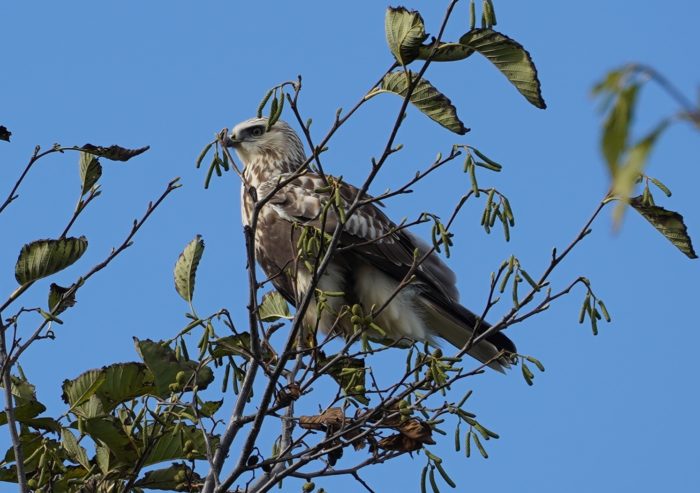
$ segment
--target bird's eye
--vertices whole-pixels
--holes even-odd
[[[260,126],[256,126],[258,127],[253,127],[250,132],[251,135],[255,137],[259,137],[260,136],[264,133],[264,129]]]

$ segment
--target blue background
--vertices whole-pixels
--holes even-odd
[[[185,186],[172,195],[137,237],[135,245],[79,293],[77,307],[65,313],[55,341],[40,341],[26,353],[22,366],[43,400],[58,414],[65,409],[60,402],[59,382],[90,368],[136,358],[131,337],[166,339],[184,325],[185,305],[172,288],[172,267],[181,249],[199,232],[208,244],[198,276],[196,304],[201,314],[229,306],[238,324],[245,326],[244,295],[246,288],[237,178],[230,173],[203,191],[204,171],[194,169],[195,157],[216,131],[252,116],[263,93],[274,84],[303,75],[302,111],[313,118],[316,139],[325,134],[338,106],[349,108],[391,63],[383,33],[384,2],[366,1],[344,2],[20,2],[4,5],[0,25],[3,50],[0,80],[0,122],[13,132],[12,143],[0,143],[0,183],[3,199],[37,144],[151,146],[151,151],[126,164],[104,161],[103,192],[72,230],[90,237],[90,248],[81,262],[56,276],[55,282],[69,284],[123,240],[132,223],[175,175]],[[576,321],[583,293],[578,291],[541,315],[508,330],[522,352],[538,357],[547,367],[531,389],[516,372],[507,376],[488,374],[467,382],[475,391],[470,408],[502,439],[488,442],[489,460],[450,453],[451,436],[435,449],[458,484],[466,490],[559,492],[692,490],[700,484],[697,445],[700,435],[696,354],[700,338],[696,313],[698,264],[686,258],[636,214],[628,213],[620,233],[613,232],[608,210],[594,226],[594,231],[554,274],[554,286],[562,286],[580,274],[588,276],[614,316],[597,337]],[[490,272],[513,253],[531,274],[546,268],[552,247],[568,245],[608,188],[608,176],[598,149],[600,121],[589,89],[608,70],[631,60],[652,64],[693,98],[698,84],[696,27],[700,6],[696,1],[507,2],[497,0],[498,30],[525,44],[537,64],[548,109],[544,112],[531,107],[489,63],[477,56],[456,64],[432,65],[427,77],[453,100],[470,133],[462,137],[448,133],[412,108],[397,140],[406,146],[384,170],[371,190],[377,193],[410,177],[455,143],[472,144],[506,166],[501,174],[480,173],[482,186],[496,186],[511,198],[518,224],[507,244],[498,230],[487,236],[478,225],[482,204],[473,204],[461,217],[450,265],[458,272],[463,303],[477,310],[484,304]],[[75,154],[42,160],[20,189],[20,198],[0,217],[0,292],[3,298],[15,288],[14,262],[23,243],[60,234],[80,192]],[[675,196],[660,203],[683,213],[699,247],[700,214],[695,197],[698,174],[699,135],[686,124],[671,127],[654,151],[649,172],[672,188]],[[370,157],[379,155],[400,99],[384,95],[371,102],[338,134],[325,158],[326,168],[356,183],[368,172]],[[388,202],[393,218],[414,217],[426,208],[445,216],[469,184],[458,162],[426,181],[414,194]],[[416,490],[423,457],[370,469],[362,475],[379,490]],[[634,132],[640,136],[661,117],[676,111],[675,103],[653,85],[645,88]],[[436,32],[445,2],[414,2],[407,5],[422,11],[429,31]],[[468,28],[467,2],[459,5],[445,39],[455,39]],[[34,285],[23,306],[43,305],[49,280]],[[336,480],[316,482],[332,491],[355,491],[358,485]],[[0,446],[10,443],[3,430]]]

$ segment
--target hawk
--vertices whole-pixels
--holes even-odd
[[[252,118],[236,125],[228,138],[227,146],[233,147],[244,166],[241,199],[243,225],[250,225],[255,198],[267,201],[261,208],[255,230],[255,257],[264,272],[284,298],[296,307],[310,287],[312,263],[302,261],[298,240],[306,228],[331,234],[335,231],[339,218],[344,222],[339,247],[316,285],[320,293],[333,293],[320,301],[316,295],[305,313],[303,324],[306,330],[315,328],[349,336],[354,332],[349,307],[359,304],[366,315],[378,310],[372,321],[382,329],[370,334],[373,339],[404,346],[413,341],[424,341],[437,346],[436,335],[458,348],[464,347],[473,335],[478,320],[476,315],[460,304],[455,275],[434,252],[426,256],[431,249],[426,243],[393,222],[372,202],[365,201],[347,218],[328,205],[331,200],[346,211],[360,192],[358,188],[328,176],[324,177],[310,170],[299,171],[306,161],[304,147],[297,133],[284,121],[278,120],[269,129],[267,118]],[[509,366],[509,359],[500,352],[516,352],[515,344],[503,334],[497,331],[469,349],[471,356],[499,371]],[[413,272],[413,280],[399,289],[399,285],[409,272],[417,257],[425,259]],[[480,333],[490,326],[482,321],[477,329]],[[337,188],[329,187],[331,179]],[[341,196],[340,202],[332,194]]]

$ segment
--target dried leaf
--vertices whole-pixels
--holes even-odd
[[[435,444],[435,442],[432,438],[432,431],[430,427],[427,423],[415,419],[411,419],[406,421],[398,427],[398,431],[405,436],[422,444]]]
[[[301,416],[299,419],[299,426],[305,429],[324,430],[322,431],[335,430],[341,428],[347,419],[342,409],[338,407],[330,408],[319,415],[311,416]]]
[[[110,160],[119,161],[126,161],[145,152],[151,148],[147,146],[135,149],[129,149],[116,145],[108,146],[110,147],[96,146],[88,143],[82,146],[81,150],[85,152],[99,157],[103,157]]]
[[[9,142],[12,133],[4,126],[0,124],[0,140],[1,140]]]

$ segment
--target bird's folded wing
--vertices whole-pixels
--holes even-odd
[[[455,285],[456,279],[454,274],[434,253],[424,257],[430,247],[391,220],[371,201],[360,206],[350,215],[346,215],[339,247],[361,256],[375,266],[398,280],[403,278],[417,259],[424,259],[414,273],[418,281],[426,285],[431,296],[439,298],[437,302],[450,303],[458,301],[458,293]],[[290,176],[285,175],[265,183],[257,189],[260,200],[275,191],[268,203],[284,219],[320,229],[329,234],[334,232],[339,222],[335,207],[341,207],[346,213],[360,192],[358,188],[330,177],[336,184],[342,200],[336,201],[329,183],[318,175],[309,173],[294,179],[280,187]],[[361,200],[372,199],[366,194]]]

